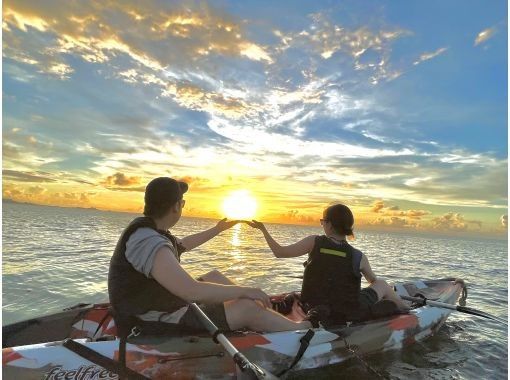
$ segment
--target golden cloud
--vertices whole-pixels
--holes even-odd
[[[3,189],[3,198],[12,200],[18,202],[24,202],[47,205],[53,205],[67,207],[85,207],[90,206],[90,197],[94,193],[84,192],[76,192],[72,191],[62,192],[51,192],[45,187],[38,185],[25,187],[25,186],[10,184],[6,184]]]
[[[399,223],[397,219],[404,218],[414,219],[418,220],[422,217],[431,214],[431,211],[410,209],[408,210],[401,210],[397,205],[389,206],[385,206],[384,201],[380,200],[373,203],[371,210],[372,212],[381,214],[381,216],[386,217],[390,217],[390,222],[393,218],[397,218],[395,223]],[[384,221],[384,218],[380,219]]]
[[[140,177],[129,177],[122,173],[118,172],[111,176],[108,176],[105,180],[101,182],[102,185],[109,186],[119,186],[124,187],[136,185],[140,184],[141,180]]]
[[[14,0],[4,5],[4,31],[10,33],[14,27],[27,33],[29,27],[58,36],[54,46],[45,46],[47,54],[68,53],[76,53],[89,62],[105,62],[122,52],[149,69],[161,70],[165,67],[178,64],[185,66],[196,62],[200,56],[197,52],[208,52],[243,57],[258,61],[273,62],[264,47],[242,37],[243,33],[238,22],[203,3],[193,9],[188,5],[171,3],[161,4],[154,1],[139,2],[127,1],[121,4],[107,1],[95,3],[84,2],[74,3],[61,3],[56,7],[50,7],[47,3],[35,2],[28,6],[23,2]]]
[[[437,230],[453,230],[460,231],[467,230],[469,224],[473,224],[478,226],[478,228],[481,228],[483,222],[474,220],[466,220],[462,214],[458,213],[450,212],[438,217],[434,218],[432,227]]]
[[[373,205],[371,211],[377,213],[382,209],[384,208],[384,202],[382,201],[376,201]]]
[[[474,46],[476,46],[485,42],[492,37],[493,37],[496,32],[497,29],[494,27],[490,28],[488,28],[480,32],[477,36],[474,42]]]
[[[163,93],[163,96],[175,97],[175,100],[181,105],[189,109],[206,111],[214,115],[219,115],[227,117],[231,119],[238,119],[244,116],[253,110],[254,106],[247,103],[242,100],[233,98],[228,98],[221,94],[213,92],[208,92],[197,86],[190,84],[184,85],[169,85]]]

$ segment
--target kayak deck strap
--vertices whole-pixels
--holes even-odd
[[[63,342],[63,346],[73,352],[87,360],[100,366],[113,373],[118,374],[122,379],[122,375],[126,375],[128,379],[133,380],[148,380],[149,378],[143,375],[128,368],[127,367],[123,368],[120,363],[93,350],[88,347],[77,342],[71,339],[67,339]]]
[[[277,377],[280,377],[284,374],[289,371],[297,364],[304,354],[307,349],[309,345],[311,340],[315,334],[315,332],[313,329],[309,329],[304,336],[300,339],[300,343],[301,343],[297,353],[293,361],[290,366],[286,369],[277,374]]]

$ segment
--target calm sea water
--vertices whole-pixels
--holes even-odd
[[[80,302],[100,302],[107,299],[107,280],[108,263],[120,233],[135,215],[131,214],[4,203],[3,208],[2,265],[3,290],[2,313],[3,325],[61,309]],[[358,231],[354,245],[366,253],[376,274],[391,282],[404,280],[458,277],[465,279],[469,289],[468,305],[507,319],[508,301],[507,242],[494,240],[441,238],[416,235],[381,233]],[[445,326],[437,335],[403,350],[365,357],[366,362],[386,378],[399,379],[506,379],[508,371],[508,336],[506,327],[488,320],[453,312]],[[238,225],[198,248],[183,255],[183,266],[195,277],[212,269],[218,269],[240,284],[262,287],[268,294],[300,289],[300,280],[293,277],[301,275],[303,258],[277,259],[272,256],[260,232],[245,225]],[[316,378],[381,378],[367,370],[364,363],[354,359],[348,363],[314,373]],[[321,228],[271,224],[267,227],[281,244],[291,243],[310,234],[321,234]],[[212,227],[216,221],[205,219],[183,218],[171,232],[181,237]]]

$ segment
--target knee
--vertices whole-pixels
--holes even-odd
[[[240,299],[235,302],[237,303],[239,308],[242,309],[243,313],[250,319],[257,318],[258,314],[262,312],[263,308],[256,303],[255,301],[248,299]]]
[[[219,271],[215,269],[207,273],[207,275],[214,277],[214,278],[223,277],[222,273]]]
[[[227,303],[226,312],[227,321],[231,329],[244,328],[250,325],[253,320],[257,320],[260,316],[262,308],[257,305],[254,301],[247,299],[239,299],[234,301],[230,301]]]
[[[217,282],[217,280],[223,278],[222,273],[215,269],[209,272],[208,272],[200,277],[203,281],[210,282]]]

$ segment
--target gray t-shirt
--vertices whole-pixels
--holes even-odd
[[[171,241],[153,229],[149,228],[139,228],[131,235],[126,244],[126,248],[125,257],[137,271],[143,273],[146,277],[151,278],[151,272],[154,261],[155,255],[161,247],[166,246],[170,248],[170,249],[177,259],[179,259],[177,252]]]

